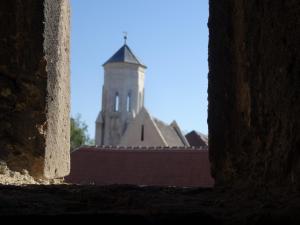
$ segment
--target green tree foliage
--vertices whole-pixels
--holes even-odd
[[[84,123],[86,122],[81,121],[81,117],[82,116],[78,115],[74,118],[71,118],[71,132],[70,139],[71,147],[71,151],[78,147],[82,146],[83,145],[93,145],[94,140],[91,140],[88,134],[88,126]]]

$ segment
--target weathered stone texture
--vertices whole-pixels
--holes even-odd
[[[47,63],[46,70],[48,74],[48,82],[47,89],[48,93],[47,104],[47,130],[46,149],[44,175],[49,178],[56,177],[60,177],[68,174],[70,170],[70,121],[69,117],[70,105],[70,60],[69,56],[70,48],[70,11],[69,0],[56,1],[48,0],[45,3],[45,28],[44,39],[45,56]]]
[[[68,44],[68,6],[68,0],[57,1],[46,0],[42,1],[30,0],[23,1],[19,0],[0,1],[0,4],[0,106],[0,159],[5,160],[10,168],[19,171],[26,169],[34,176],[42,176],[53,177],[67,175],[69,163],[67,153],[69,147],[67,143],[69,126],[68,81],[69,77]],[[56,19],[49,18],[49,10]],[[50,161],[52,166],[46,166]],[[56,151],[60,152],[52,155]]]
[[[210,11],[209,26],[210,32],[209,55],[209,125],[209,134],[210,158],[212,162],[212,172],[218,185],[244,185],[271,186],[275,185],[284,186],[291,186],[300,185],[300,98],[300,4],[298,0],[269,0],[259,1],[237,0],[210,0]]]

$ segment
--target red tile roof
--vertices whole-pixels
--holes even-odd
[[[208,138],[204,135],[195,131],[193,131],[189,133],[185,136],[190,145],[190,146],[199,147],[207,147],[208,145]]]

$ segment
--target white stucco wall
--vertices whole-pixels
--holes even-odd
[[[112,63],[104,65],[104,82],[102,98],[102,108],[103,122],[97,119],[96,126],[96,144],[99,145],[103,144],[106,145],[120,145],[120,139],[123,135],[127,127],[127,125],[141,110],[144,104],[144,91],[145,69],[141,66],[135,64],[125,63]],[[127,110],[127,98],[130,93],[131,99],[131,109],[129,113]],[[115,112],[115,105],[116,93],[119,97],[119,111]],[[103,125],[99,124],[104,122],[104,126],[104,130],[99,130]],[[100,137],[103,136],[104,140]]]
[[[147,110],[143,108],[134,120],[129,126],[127,130],[123,136],[120,143],[121,146],[149,146],[154,147],[159,146],[159,147],[163,146],[167,146],[166,142],[160,133],[160,132]],[[144,138],[142,141],[142,125],[144,128]]]

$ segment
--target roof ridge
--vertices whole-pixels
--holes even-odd
[[[153,117],[154,121],[156,121],[166,126],[171,126],[169,124],[155,117]]]
[[[128,49],[128,50],[134,58],[135,60],[141,64],[139,60],[135,55],[131,49],[127,44],[124,44],[124,47]],[[125,56],[125,50],[124,52],[124,58]]]

